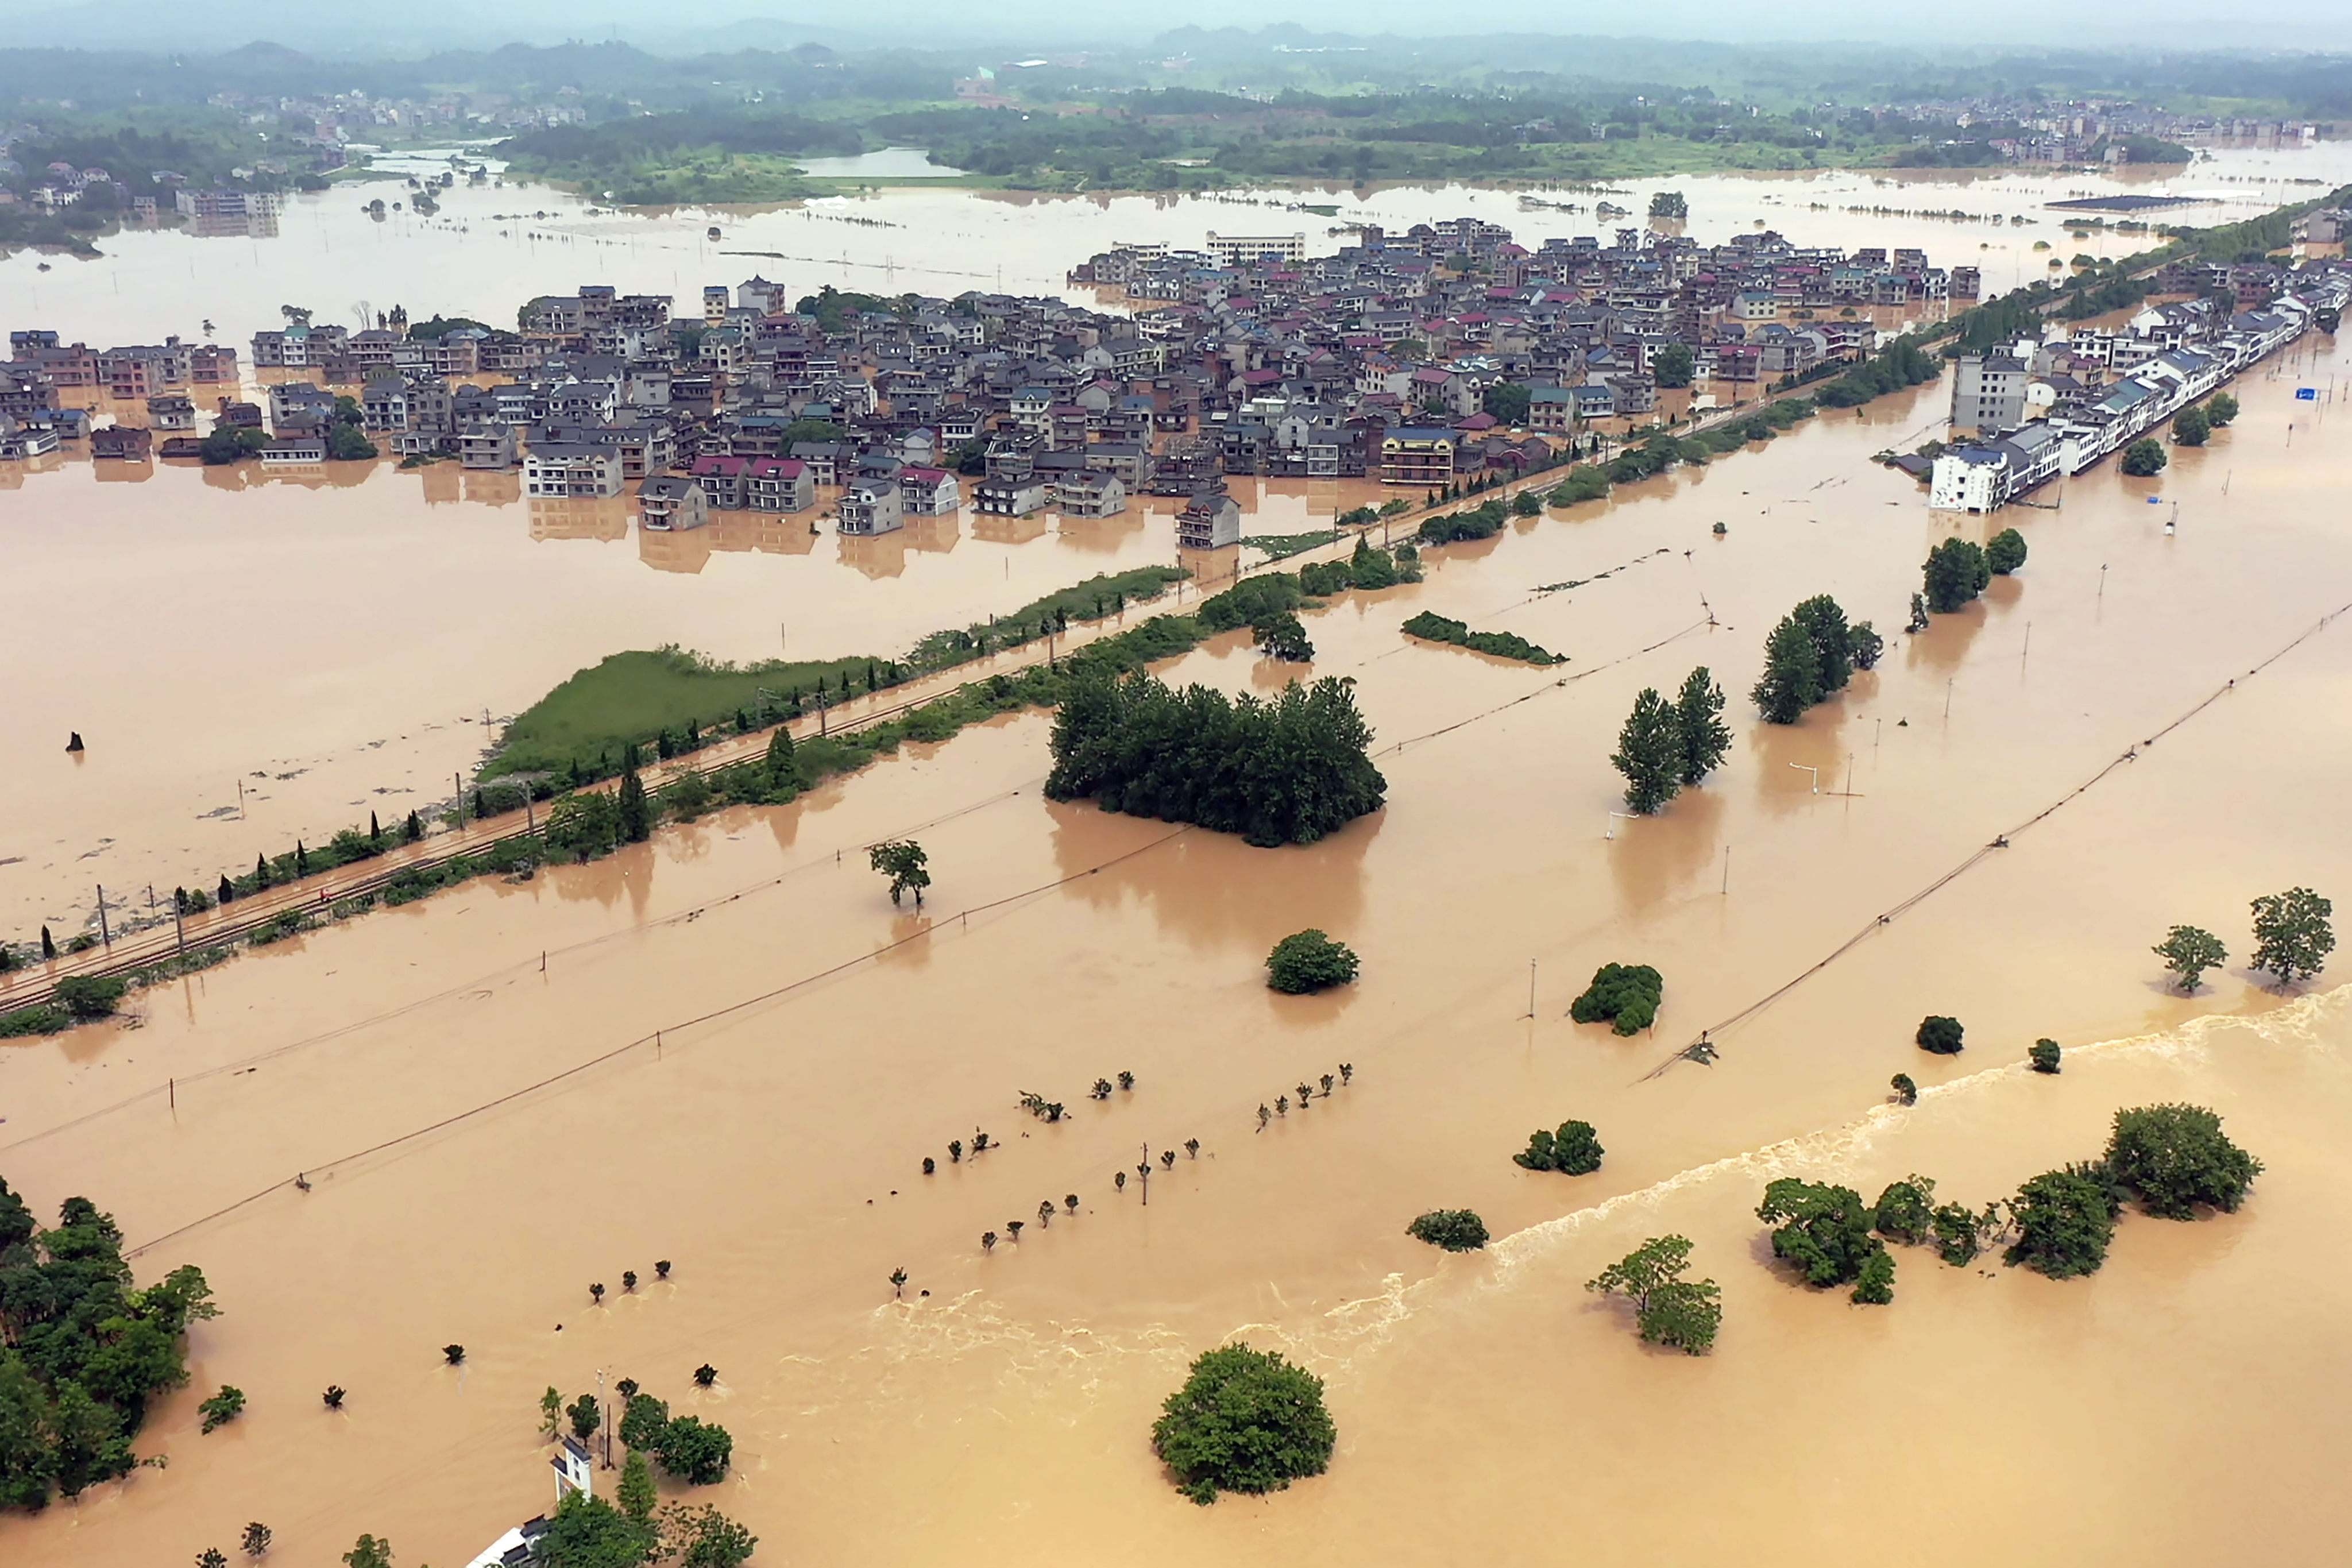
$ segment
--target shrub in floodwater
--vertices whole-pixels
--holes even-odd
[[[1956,1267],[1965,1266],[1973,1260],[1981,1249],[1984,1226],[1979,1215],[1956,1202],[1938,1205],[1933,1212],[1931,1238],[1944,1262]]]
[[[2105,1163],[2117,1184],[2134,1192],[2150,1215],[2177,1219],[2193,1219],[2200,1205],[2231,1212],[2240,1207],[2252,1181],[2263,1168],[2260,1161],[2232,1142],[2221,1131],[2221,1118],[2209,1109],[2184,1104],[2162,1104],[2116,1110]]]
[[[1286,1488],[1292,1480],[1324,1473],[1336,1445],[1336,1428],[1324,1405],[1322,1381],[1274,1352],[1256,1352],[1244,1342],[1206,1352],[1195,1360],[1184,1385],[1168,1398],[1152,1430],[1153,1449],[1170,1468],[1182,1494],[1200,1504],[1213,1504],[1220,1491],[1261,1494]]]
[[[2143,437],[2133,442],[2126,448],[2119,465],[2120,472],[2128,477],[2152,477],[2161,472],[2168,463],[2168,458],[2160,443],[2152,437]]]
[[[1916,1244],[1927,1240],[1934,1228],[1934,1210],[1932,1205],[1935,1184],[1932,1178],[1913,1174],[1885,1187],[1873,1208],[1874,1230],[1887,1239],[1905,1244]]]
[[[708,1388],[714,1384],[718,1376],[717,1369],[709,1363],[704,1363],[698,1367],[692,1375],[698,1387]]]
[[[453,1343],[443,1346],[443,1352],[446,1364],[455,1365],[460,1364],[465,1361],[466,1350],[462,1344]]]
[[[1680,1349],[1694,1356],[1707,1352],[1719,1329],[1721,1314],[1718,1286],[1711,1279],[1694,1281],[1683,1279],[1693,1244],[1680,1236],[1652,1238],[1586,1284],[1589,1290],[1626,1295],[1633,1303],[1640,1335],[1644,1341]]]
[[[245,1527],[240,1542],[241,1550],[249,1556],[259,1557],[268,1552],[272,1537],[272,1531],[266,1524],[259,1521],[251,1521]]]
[[[1756,1216],[1769,1224],[1778,1222],[1771,1237],[1774,1255],[1795,1265],[1811,1286],[1822,1287],[1854,1281],[1872,1255],[1884,1250],[1884,1244],[1871,1233],[1874,1216],[1853,1188],[1789,1177],[1770,1182]]]
[[[2079,1164],[2051,1171],[2025,1182],[2010,1206],[2019,1237],[2005,1255],[2009,1264],[2023,1264],[2057,1279],[2093,1274],[2103,1265],[2120,1208],[2112,1174],[2103,1164]]]
[[[1916,1042],[1920,1047],[1933,1054],[1950,1055],[1959,1053],[1963,1048],[1964,1026],[1956,1019],[1942,1016],[1928,1016],[1924,1017],[1915,1037]]]
[[[1659,972],[1650,965],[1627,965],[1611,963],[1597,969],[1589,986],[1571,1005],[1570,1016],[1579,1023],[1612,1021],[1614,1033],[1627,1037],[1651,1026],[1663,998],[1663,980]]]
[[[672,1266],[669,1260],[657,1260],[656,1267],[657,1279],[667,1279]]]
[[[2056,1075],[2061,1069],[2061,1048],[2056,1041],[2044,1037],[2037,1040],[2029,1049],[2029,1061],[2034,1072]]]
[[[1487,1244],[1488,1234],[1481,1219],[1474,1211],[1460,1209],[1430,1211],[1416,1217],[1408,1226],[1407,1234],[1424,1242],[1455,1252],[1481,1249]]]
[[[1897,1073],[1891,1078],[1890,1084],[1899,1103],[1906,1105],[1916,1104],[1919,1091],[1916,1082],[1908,1074]]]
[[[1352,982],[1358,975],[1360,962],[1357,955],[1344,944],[1334,941],[1319,929],[1308,929],[1286,937],[1273,947],[1266,961],[1270,988],[1287,994],[1306,994]]]
[[[325,1407],[331,1410],[339,1410],[342,1407],[346,1395],[346,1391],[339,1385],[331,1385],[322,1393],[322,1402]]]
[[[56,1001],[76,1020],[87,1020],[107,1016],[113,1013],[127,990],[127,981],[121,977],[68,976],[56,983],[55,989]]]
[[[1589,1122],[1572,1120],[1563,1122],[1556,1131],[1538,1130],[1530,1135],[1528,1149],[1514,1156],[1515,1163],[1527,1169],[1581,1175],[1600,1169],[1604,1150],[1599,1142],[1593,1128]]]
[[[667,1474],[697,1485],[712,1484],[724,1478],[731,1461],[731,1435],[721,1426],[705,1423],[692,1415],[672,1419],[655,1446],[655,1457]]]
[[[1892,1254],[1882,1249],[1870,1257],[1862,1268],[1850,1299],[1857,1304],[1889,1305],[1893,1299],[1893,1288],[1896,1263]]]
[[[625,1398],[624,1411],[617,1431],[623,1442],[633,1451],[650,1451],[656,1447],[669,1422],[668,1407],[665,1402],[653,1395],[637,1392],[633,1388]]]
[[[199,1403],[198,1408],[202,1416],[201,1432],[208,1434],[235,1419],[241,1414],[245,1405],[245,1394],[233,1385],[224,1384],[216,1394]]]

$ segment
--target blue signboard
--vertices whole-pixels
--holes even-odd
[[[2295,392],[2295,399],[2302,401],[2315,401],[2317,397],[2317,389],[2314,387],[2298,387]]]

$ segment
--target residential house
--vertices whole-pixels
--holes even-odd
[[[656,476],[641,481],[638,489],[640,528],[661,532],[702,528],[708,521],[709,500],[701,484],[691,477]]]

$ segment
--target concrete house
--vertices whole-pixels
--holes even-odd
[[[902,513],[912,515],[948,515],[959,510],[961,500],[961,485],[956,475],[941,468],[909,465],[899,472]]]
[[[1117,515],[1127,509],[1127,488],[1116,475],[1104,470],[1087,469],[1065,477],[1056,483],[1056,506],[1066,517],[1102,518]]]
[[[900,486],[896,476],[885,479],[860,476],[850,481],[838,503],[839,530],[845,536],[871,536],[896,531],[903,526]]]
[[[1241,518],[1239,507],[1227,491],[1222,478],[1213,479],[1195,490],[1177,518],[1178,542],[1182,549],[1211,550],[1237,544],[1241,537]]]
[[[640,527],[657,531],[672,531],[701,528],[708,521],[709,500],[700,484],[690,477],[659,476],[643,480],[638,489]]]
[[[524,467],[524,493],[530,498],[609,499],[622,493],[623,476],[619,456],[610,448],[583,444],[551,443],[535,447],[526,456]]]

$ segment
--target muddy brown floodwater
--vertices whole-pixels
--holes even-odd
[[[50,458],[0,466],[0,654],[17,673],[0,740],[0,934],[94,931],[100,886],[116,920],[290,845],[439,800],[480,760],[499,722],[605,653],[672,642],[724,658],[896,654],[921,634],[1000,614],[1090,574],[1174,557],[1171,499],[1159,498],[1114,520],[935,518],[878,541],[810,535],[805,521],[729,516],[689,534],[640,533],[628,503],[526,502],[517,476],[335,463],[305,474]],[[2352,176],[2352,142],[2302,149],[2222,148],[2185,172],[1824,172],[1629,181],[1607,193],[1520,193],[1447,185],[1197,197],[1057,197],[919,187],[768,208],[614,213],[544,185],[459,186],[435,216],[368,217],[361,205],[382,184],[299,196],[252,236],[132,230],[106,237],[96,258],[0,256],[9,327],[45,327],[99,346],[180,336],[244,345],[291,302],[345,322],[393,307],[504,322],[522,300],[590,280],[694,299],[700,286],[762,273],[800,294],[824,285],[951,294],[983,286],[1100,302],[1064,281],[1070,267],[1121,240],[1200,245],[1205,231],[1303,233],[1321,250],[1350,222],[1407,226],[1467,213],[1508,225],[1525,244],[1639,223],[1653,190],[1682,190],[1691,207],[1685,230],[1707,244],[1769,225],[1801,245],[1920,246],[1939,265],[1978,265],[1995,291],[2044,274],[2057,258],[2140,243],[2092,230],[2078,244],[2051,199],[2157,188],[2212,200],[2185,211],[2202,223],[2245,217]],[[1373,495],[1358,486],[1242,480],[1235,487],[1254,533],[1299,532]],[[385,160],[395,175],[445,169],[446,161],[416,153]]]
[[[2352,616],[2273,655],[2352,600],[2351,447],[2294,389],[2352,369],[2319,338],[2242,384],[2238,424],[2151,481],[2101,469],[1992,521],[1939,517],[1867,457],[1932,418],[1941,387],[1818,420],[1769,447],[1433,555],[1429,580],[1310,613],[1316,673],[1350,677],[1380,738],[1389,805],[1317,847],[1280,850],[1040,799],[1047,721],[1009,717],[780,808],[727,813],[598,864],[480,885],[296,941],[137,999],[135,1020],[12,1047],[0,1061],[0,1165],[42,1210],[86,1192],[118,1215],[147,1276],[197,1262],[226,1309],[193,1335],[193,1385],[155,1409],[141,1443],[170,1466],[0,1525],[0,1559],[126,1567],[184,1559],[262,1519],[289,1562],[329,1562],[364,1530],[446,1568],[551,1500],[534,1402],[626,1376],[735,1434],[735,1471],[704,1498],[751,1525],[763,1563],[1476,1562],[1587,1552],[1642,1562],[1810,1563],[1843,1552],[1928,1564],[2333,1563],[2352,1510],[2332,1473],[2352,1383],[2337,1327],[2352,1301],[2347,994],[2277,997],[2247,978],[2246,900],[2294,884],[2352,890],[2352,847],[2333,816],[2352,755]],[[2268,1167],[2243,1212],[2189,1226],[2128,1215],[2102,1273],[2070,1284],[1902,1252],[1895,1306],[1864,1310],[1774,1272],[1752,1206],[1779,1173],[1877,1185],[1914,1169],[1970,1204],[2098,1147],[2116,1107],[2173,1099],[2212,1104]],[[1341,1442],[1329,1474],[1268,1499],[1186,1504],[1148,1453],[1149,1421],[1192,1354],[1234,1336],[1287,1351],[1325,1377]],[[1743,701],[1771,621],[1812,592],[1895,629],[1927,546],[1952,527],[2021,529],[2031,561],[1791,728],[1766,729]],[[1729,763],[1656,819],[1621,823],[1607,754],[1632,696],[1705,662],[1735,695]],[[1651,1353],[1580,1285],[1643,1237],[1677,1231],[1725,1292],[1725,1331],[1710,1358]],[[1562,1016],[1586,975],[1612,959],[1658,965],[1667,995],[1656,1033],[1624,1041]],[[1276,937],[1316,924],[1363,953],[1361,982],[1333,996],[1276,996],[1258,966]],[[1425,607],[1568,652],[1548,670],[1405,642],[1398,625]],[[2147,947],[2177,921],[2221,932],[2236,962],[2193,998],[2168,994]],[[1573,1181],[1513,1166],[1528,1131],[1574,1115],[1598,1125],[1608,1163]],[[857,847],[912,832],[938,873],[927,911],[893,911]],[[1722,1060],[1645,1076],[1685,1042],[1803,973],[1860,931],[1866,940],[1717,1040]],[[1415,1213],[1475,1207],[1499,1240],[1457,1258],[1404,1237]],[[1233,689],[1265,684],[1252,649],[1225,637],[1172,669]],[[1354,1081],[1256,1131],[1255,1107],[1346,1062]],[[1923,1013],[1963,1018],[1967,1053],[1928,1058],[1909,1039]],[[248,1394],[243,1419],[200,1437],[194,1402],[226,1380]],[[1112,1173],[1192,1137],[1201,1153],[1120,1194]],[[2010,844],[1883,926],[1873,923],[2006,832]],[[1029,1089],[1076,1107],[1052,1127],[1015,1110]],[[2037,1036],[2068,1047],[2058,1078],[2023,1068]],[[950,1165],[944,1145],[980,1128],[1001,1147]],[[1126,1068],[1136,1088],[1096,1104],[1085,1086]],[[1916,1109],[1885,1102],[1894,1071],[1922,1082]]]

